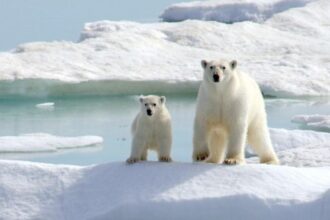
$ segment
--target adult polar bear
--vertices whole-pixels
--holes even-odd
[[[261,92],[256,82],[246,74],[240,73],[237,69],[237,63],[235,60],[229,62],[224,60],[214,61],[208,61],[202,60],[201,64],[204,70],[204,75],[203,80],[199,89],[197,100],[197,106],[194,124],[194,133],[193,142],[194,146],[193,157],[194,162],[204,160],[210,163],[218,163],[223,161],[227,164],[241,164],[245,163],[245,158],[244,153],[246,142],[250,144],[253,150],[258,154],[261,163],[278,164],[278,160],[271,143],[267,126],[267,121],[264,102]]]

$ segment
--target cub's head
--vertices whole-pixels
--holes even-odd
[[[141,109],[142,113],[147,115],[147,116],[151,117],[155,115],[162,109],[164,105],[166,100],[165,96],[158,96],[152,95],[144,96],[140,95],[139,100],[141,105]]]
[[[230,62],[222,60],[216,61],[211,61],[201,60],[201,65],[204,70],[204,81],[206,81],[212,83],[219,83],[225,81],[225,80],[230,78],[232,74],[235,70],[237,66],[237,61],[235,60],[230,61]]]

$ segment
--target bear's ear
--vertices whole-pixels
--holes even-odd
[[[166,97],[165,96],[161,96],[160,98],[160,102],[164,104],[166,101]]]
[[[237,61],[236,60],[232,60],[230,63],[230,66],[233,71],[237,66]]]
[[[139,102],[142,103],[143,103],[144,99],[144,97],[145,96],[141,95],[139,97]]]
[[[201,63],[202,68],[205,69],[208,63],[206,60],[202,60]]]

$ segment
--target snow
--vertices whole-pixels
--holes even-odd
[[[215,0],[211,1],[197,1],[181,3],[177,3],[170,6],[164,11],[160,17],[162,20],[171,22],[192,19],[216,21],[227,23],[232,23],[236,22],[249,21],[261,22],[271,17],[275,14],[298,7],[302,7],[314,0],[260,0],[256,1],[248,0]]]
[[[97,146],[103,142],[103,138],[98,136],[85,136],[69,137],[55,136],[50,134],[44,133],[33,133],[31,134],[25,134],[17,136],[4,136],[0,137],[0,153],[21,153],[44,152],[53,152],[61,149],[65,149],[86,147]]]
[[[325,143],[328,143],[330,148],[330,133],[312,131],[304,130],[295,130],[279,129],[271,128],[270,130],[270,134],[272,142],[273,145],[276,151],[281,151],[290,149],[294,148],[298,148],[302,146],[317,145],[321,145]]]
[[[240,166],[229,166],[205,164],[175,163],[164,163],[148,162],[131,165],[127,165],[123,163],[112,163],[85,167],[41,164],[37,163],[0,161],[0,219],[131,219],[210,219],[228,218],[233,219],[320,219],[327,220],[330,214],[330,168],[298,168],[283,166],[252,165]]]
[[[177,23],[147,23],[100,21],[85,24],[78,43],[62,41],[54,42],[36,42],[19,45],[14,51],[0,53],[0,97],[17,96],[109,95],[123,94],[128,95],[134,95],[144,93],[176,93],[196,93],[202,77],[202,71],[200,65],[200,59],[216,59],[220,58],[237,59],[239,68],[253,76],[260,85],[265,95],[281,97],[330,96],[330,61],[330,32],[328,22],[330,18],[330,2],[326,0],[318,0],[307,4],[303,7],[299,7],[273,14],[264,22],[258,23],[249,21],[230,24],[208,21],[191,20]],[[304,5],[307,1],[288,1],[290,3]],[[283,1],[272,1],[272,7],[278,3]]]
[[[279,158],[281,165],[285,165],[299,167],[305,166],[308,167],[313,167],[330,166],[330,133],[312,131],[304,130],[291,130],[274,128],[270,128],[270,134],[273,146]],[[247,148],[246,156],[250,158],[247,159],[248,162],[257,163],[259,160],[251,149],[252,148]]]
[[[308,128],[318,130],[326,131],[330,131],[330,115],[320,115],[316,114],[314,115],[297,115],[293,117],[291,121],[297,123],[299,123],[303,125]]]

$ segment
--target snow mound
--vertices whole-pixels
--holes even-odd
[[[313,167],[330,166],[330,145],[329,141],[330,139],[329,138],[327,143],[307,145],[303,145],[298,148],[296,148],[285,150],[278,152],[279,161],[280,160],[282,165],[285,165],[299,167]]]
[[[314,0],[261,0],[257,1],[247,0],[214,0],[212,1],[200,1],[181,3],[174,4],[168,7],[160,16],[161,20],[172,22],[193,19],[213,21],[228,23],[247,21],[261,22],[271,17],[275,14],[297,7],[302,7]]]
[[[79,148],[84,147],[97,146],[103,142],[103,138],[98,136],[88,136],[68,137],[54,136],[49,134],[43,133],[35,133],[31,134],[26,134],[18,136],[4,136],[0,137],[0,153],[18,153],[45,152],[49,152],[56,151],[60,149]]]
[[[270,128],[270,134],[273,146],[274,146],[275,151],[282,151],[290,149],[313,145],[321,145],[325,143],[329,143],[329,150],[330,148],[330,134],[328,133],[312,131],[304,130],[294,130],[280,129],[276,129],[272,128],[271,130]]]
[[[330,133],[319,132],[304,130],[294,130],[280,129],[270,128],[270,134],[273,146],[279,158],[281,164],[290,166],[299,167],[305,166],[308,167],[313,167],[330,166]],[[251,149],[252,148],[247,148],[246,154],[248,163],[258,163],[259,159],[256,155]]]
[[[299,123],[303,125],[308,128],[318,130],[326,131],[330,131],[330,115],[321,115],[315,114],[317,115],[297,115],[292,118],[292,122]]]
[[[239,166],[228,166],[204,164],[172,163],[168,164],[147,162],[130,166],[123,163],[111,163],[102,165],[85,167],[48,165],[35,163],[0,161],[0,219],[126,219],[192,219],[219,219],[219,217],[227,219],[299,219],[303,220],[308,219],[326,220],[330,215],[330,168],[297,168],[281,166],[253,165]]]
[[[14,51],[0,53],[0,97],[21,96],[105,95],[134,95],[144,93],[196,93],[202,77],[202,71],[200,65],[200,59],[217,59],[222,58],[237,59],[240,70],[249,73],[260,85],[265,95],[281,97],[306,96],[330,96],[330,61],[330,32],[326,21],[330,20],[330,1],[324,0],[319,0],[298,8],[294,8],[275,15],[263,23],[242,22],[229,25],[223,23],[192,20],[176,23],[145,23],[100,21],[86,24],[81,34],[81,39],[78,43],[68,42],[41,42],[29,43],[18,46]]]

